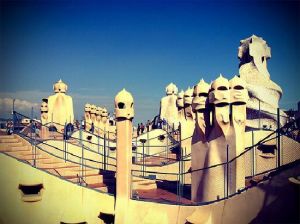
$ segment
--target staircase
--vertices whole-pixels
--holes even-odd
[[[77,184],[96,190],[113,194],[115,193],[115,187],[116,183],[115,176],[115,172],[113,171],[95,169],[84,167],[72,162],[66,161],[62,158],[55,157],[48,153],[38,149],[31,145],[29,142],[17,135],[0,135],[0,153],[4,153],[29,164],[35,167],[45,171],[59,177]],[[143,189],[156,188],[155,181],[150,182],[147,180],[144,181],[139,178],[134,178],[134,189]]]

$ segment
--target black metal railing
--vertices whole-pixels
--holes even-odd
[[[249,186],[234,192],[230,191],[230,182],[234,175],[232,172],[235,162],[243,157],[246,161],[245,175],[246,179],[250,179],[256,176],[270,172],[279,168],[300,158],[299,148],[294,149],[283,140],[284,136],[300,142],[295,133],[299,133],[299,120],[291,120],[281,128],[280,119],[277,119],[277,129],[256,143],[254,139],[254,133],[252,129],[252,145],[248,147],[239,155],[234,158],[229,158],[228,153],[224,162],[199,169],[191,170],[186,168],[186,164],[191,161],[191,154],[187,154],[183,148],[181,143],[192,136],[182,140],[180,130],[167,130],[163,137],[168,138],[173,135],[180,138],[169,144],[158,146],[145,145],[146,141],[140,145],[136,145],[136,151],[132,155],[136,157],[136,161],[142,162],[141,169],[131,171],[133,177],[153,178],[159,181],[163,181],[175,183],[173,194],[176,196],[177,200],[170,201],[167,203],[184,204],[189,204],[185,199],[190,200],[190,195],[187,193],[190,189],[190,184],[185,180],[194,172],[203,172],[209,169],[212,170],[222,169],[225,176],[221,178],[217,187],[221,188],[224,193],[214,200],[205,201],[195,204],[207,204],[227,198],[246,190]],[[65,132],[53,131],[57,135],[61,136],[63,141],[63,150],[49,144],[38,135],[37,129],[41,132],[41,127],[45,127],[37,121],[33,119],[26,125],[22,124],[22,116],[26,117],[14,111],[13,124],[14,132],[22,137],[27,139],[32,145],[36,156],[36,150],[44,151],[66,161],[73,162],[83,167],[97,169],[115,169],[115,162],[111,165],[108,160],[115,160],[115,157],[109,157],[106,138],[103,145],[80,138],[75,138],[69,135]],[[178,168],[177,172],[163,172],[146,169],[149,165],[145,161],[150,158],[159,159],[166,159],[166,162],[159,165],[160,166],[168,165],[171,163],[178,163]],[[179,155],[176,159],[169,159],[167,155],[170,151],[172,147],[179,147],[180,151]],[[68,151],[68,145],[71,144],[82,148],[82,155],[77,155]],[[103,159],[100,161],[94,160],[85,156],[86,152],[91,152]],[[277,146],[272,152],[264,152],[265,145],[271,145]],[[88,147],[85,143],[98,147],[98,150],[94,150]],[[153,153],[151,149],[161,147],[163,150]],[[153,200],[139,195],[137,200]],[[266,156],[271,163],[266,165],[264,159]],[[77,130],[88,134],[92,134],[80,129]],[[63,154],[57,155],[52,151],[60,152]],[[224,151],[228,152],[231,148],[227,147]],[[147,138],[148,143],[152,138]],[[71,143],[72,138],[75,142]],[[36,165],[36,159],[33,164]]]
[[[255,182],[258,180],[252,181],[252,178],[262,176],[260,180],[265,180],[267,178],[267,174],[300,159],[300,149],[297,143],[292,145],[280,144],[284,137],[290,138],[292,132],[296,130],[299,131],[299,127],[295,126],[298,120],[293,120],[282,127],[270,133],[262,139],[255,143],[250,146],[245,148],[245,150],[234,158],[229,158],[229,153],[230,149],[228,145],[224,152],[226,152],[226,160],[218,164],[214,164],[210,166],[192,170],[193,169],[186,169],[185,163],[191,162],[190,155],[182,155],[177,162],[178,162],[178,170],[175,172],[163,172],[143,169],[141,170],[131,170],[132,177],[136,177],[155,180],[159,188],[161,188],[161,181],[165,181],[166,188],[170,193],[169,200],[166,199],[166,193],[164,192],[164,197],[154,199],[148,197],[142,193],[138,193],[132,186],[132,199],[136,200],[153,201],[161,203],[193,205],[203,205],[226,199],[242,192],[253,186],[251,183]],[[191,177],[192,173],[197,172],[213,172],[221,169],[225,176],[212,180],[215,182],[214,186],[220,189],[221,194],[214,199],[200,202],[191,202],[191,184],[185,182],[186,177]],[[237,161],[243,159],[245,162],[245,182],[248,181],[243,188],[233,190],[232,183],[234,180],[236,174],[234,172]],[[261,149],[261,147],[271,145],[275,145],[273,153],[269,151],[265,152]]]

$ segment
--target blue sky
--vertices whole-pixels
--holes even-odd
[[[29,114],[32,104],[37,114],[38,106],[42,99],[52,93],[52,84],[61,78],[69,85],[68,94],[74,97],[75,118],[81,118],[83,111],[83,105],[87,102],[106,107],[113,112],[113,100],[118,91],[125,88],[133,94],[135,101],[135,122],[144,121],[158,114],[160,98],[165,95],[165,86],[173,81],[181,90],[194,85],[203,77],[208,83],[222,73],[227,79],[238,73],[237,49],[240,40],[255,34],[264,38],[272,49],[272,57],[268,62],[271,79],[282,87],[284,94],[279,105],[284,108],[296,108],[296,104],[300,99],[300,92],[298,88],[300,81],[299,54],[300,1],[294,1],[164,1],[100,1],[96,2],[86,1],[40,1],[1,1],[0,28],[0,62],[1,84],[0,96],[2,100],[0,117],[6,116],[9,98],[17,98],[24,101],[23,113]]]

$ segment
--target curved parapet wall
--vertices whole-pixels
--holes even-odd
[[[288,221],[297,223],[298,219],[298,215],[297,206],[299,202],[297,186],[290,183],[288,178],[292,175],[296,174],[300,169],[299,162],[289,168],[280,172],[270,180],[265,181],[260,184],[230,198],[206,205],[195,206],[173,205],[168,204],[131,200],[128,209],[130,223],[157,223],[162,224],[179,223],[208,224],[212,223],[216,224],[223,223],[273,223],[279,221],[283,223]],[[273,200],[269,200],[271,196]]]
[[[240,42],[240,46],[238,50],[238,57],[240,61],[239,70],[240,77],[246,81],[250,98],[247,104],[247,127],[257,128],[266,127],[274,129],[277,125],[277,110],[279,101],[282,95],[282,89],[270,79],[270,75],[267,68],[267,61],[271,56],[271,49],[263,39],[254,35],[241,41]],[[283,126],[286,121],[284,116],[286,116],[284,112],[280,111],[281,118],[280,122]]]
[[[40,170],[36,169],[29,165],[21,162],[4,154],[0,154],[1,169],[0,174],[1,189],[0,194],[0,223],[43,223],[48,224],[57,223],[103,223],[99,217],[100,213],[114,214],[114,197],[110,195],[98,192],[72,183],[61,179]],[[36,188],[39,192],[37,197],[30,195],[26,196],[26,188]],[[33,198],[35,200],[29,200]]]
[[[114,197],[91,190],[71,183],[43,172],[8,156],[0,153],[0,161],[2,165],[0,172],[1,189],[0,194],[0,219],[1,223],[104,223],[98,218],[100,213],[109,214],[114,215]],[[295,217],[295,210],[296,206],[299,202],[297,186],[293,183],[289,182],[289,177],[299,174],[299,161],[283,170],[268,176],[271,180],[265,181],[241,193],[227,199],[206,205],[202,205],[196,204],[191,206],[130,200],[127,209],[129,219],[128,223],[187,223],[227,223],[274,222],[278,220],[296,222]],[[25,186],[42,187],[40,197],[31,202],[23,200],[22,189]],[[272,215],[269,214],[272,209]]]

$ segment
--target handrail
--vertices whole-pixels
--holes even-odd
[[[102,153],[98,152],[95,151],[91,149],[85,145],[81,146],[88,151],[90,151],[94,153],[99,155],[104,156]],[[53,146],[46,143],[44,142],[46,141],[42,141],[38,139],[36,139],[30,138],[30,137],[21,133],[19,134],[23,134],[21,135],[25,136],[30,139],[36,141],[40,143],[42,143],[49,146]],[[100,145],[90,142],[88,143],[93,144],[99,146],[104,147],[104,145],[98,144]],[[84,141],[86,140],[81,140],[77,138],[70,137],[69,139],[72,139],[70,138],[77,140]],[[79,146],[71,142],[69,142],[67,143],[75,146]],[[115,159],[114,157],[109,157],[111,156],[106,155],[108,158]],[[55,141],[57,139],[46,139],[49,140]],[[87,140],[86,142],[88,142]]]
[[[95,126],[95,124],[94,124],[94,128],[98,130],[105,132],[103,133],[108,133],[117,134],[114,132],[112,132],[108,130],[103,130],[102,128],[98,127]],[[86,121],[84,121],[86,125],[87,124],[91,125],[93,124]]]
[[[30,121],[33,121],[37,123],[42,127],[44,126],[45,127],[49,128],[50,125],[53,124],[61,126],[65,128],[65,125],[60,124],[56,122],[51,122],[53,121],[46,123],[48,124],[42,124],[41,122],[28,117],[25,115],[19,113],[15,111],[14,110],[14,114],[15,114],[19,115],[28,119],[30,119]],[[96,136],[94,137],[99,137],[100,139],[104,139],[104,138],[95,134],[91,132],[89,132],[83,129],[80,129],[84,132],[86,132],[90,134]],[[78,140],[87,142],[92,143],[83,139],[76,138],[72,136],[69,136],[69,138],[72,138]],[[62,132],[61,132],[58,130],[55,131],[55,132],[62,135],[63,136],[66,134]],[[74,125],[73,123],[72,125]]]
[[[75,140],[79,142],[83,142],[91,144],[97,146],[104,147],[104,145],[102,144],[94,143],[90,141],[84,140],[86,139],[81,139],[71,136],[69,136],[68,139],[71,140]],[[45,127],[50,128],[46,125],[53,124],[57,124],[61,126],[63,126],[62,125],[55,122],[50,122],[45,125],[44,125],[40,122],[36,120],[35,119],[34,121],[36,124],[37,122],[41,129],[41,127]],[[22,117],[27,118],[31,121],[32,121],[34,120],[30,118],[26,116],[15,111],[14,110],[14,114],[21,117],[22,118],[17,118],[19,121],[23,118]],[[92,133],[89,134],[93,134],[96,138],[98,138],[102,139],[106,141],[111,141],[108,139],[104,139],[100,137],[102,136],[98,136]],[[66,136],[64,135],[66,134],[61,132],[57,130],[54,132],[62,136]],[[28,126],[24,126],[24,128],[27,128],[31,130],[32,126],[31,127],[32,123],[31,122]],[[46,139],[42,139],[45,140],[50,140],[53,138],[48,138]],[[83,129],[82,130],[83,132],[87,132]],[[38,129],[40,128],[36,127],[34,128]],[[69,142],[70,143],[74,145],[73,143]],[[22,133],[22,132],[23,131],[19,132]],[[55,140],[54,138],[53,140]],[[111,142],[113,142],[112,140]],[[112,156],[111,158],[113,158]]]
[[[41,150],[57,158],[71,162],[76,163],[76,164],[86,166],[86,167],[95,169],[95,167],[92,167],[86,164],[82,164],[78,162],[70,160],[67,159],[54,154],[49,151],[44,149],[39,145],[34,145],[37,147]],[[70,155],[80,159],[82,159],[82,157],[74,154],[70,152],[67,152],[59,148],[52,145],[46,144],[48,143],[41,142],[39,143],[50,147],[54,149],[67,154],[68,155]],[[103,165],[109,165],[115,167],[117,166],[114,164],[106,163],[104,164],[103,162],[94,160],[87,158],[83,158],[83,160],[84,160],[97,163]],[[19,134],[17,134],[21,137],[25,136],[31,140],[35,141],[35,140],[25,135]],[[97,152],[91,151],[93,152],[97,154]],[[97,167],[96,169],[98,169]]]
[[[84,144],[78,145],[71,142],[67,142],[68,144],[80,147],[82,147],[86,150],[94,153],[98,155],[104,156],[105,155],[100,152],[98,152],[96,151],[91,149],[85,145]],[[106,155],[107,157],[111,159],[116,160],[116,159],[115,157],[111,157],[108,155]],[[39,141],[39,142],[44,144],[46,145],[48,144],[43,141]],[[49,140],[56,141],[55,139],[53,140],[51,139]],[[103,147],[103,145],[98,145],[101,146]],[[53,145],[48,145],[51,146]]]
[[[164,130],[166,133],[161,136],[167,137],[165,136],[171,136],[172,133],[174,133],[178,132],[179,129],[176,129],[171,131],[167,131],[163,129],[159,129],[162,130]],[[147,140],[151,140],[157,138],[157,136],[155,137],[150,138]],[[135,139],[136,139],[142,135],[139,135],[139,136],[132,138]],[[150,132],[154,130],[160,130],[158,129],[153,129],[149,131]],[[144,132],[146,133],[143,133],[143,135],[146,135],[148,132]]]
[[[183,175],[205,170],[221,166],[228,166],[243,155],[248,152],[256,149],[256,147],[277,138],[281,136],[288,136],[287,134],[291,132],[288,128],[295,123],[299,121],[299,117],[298,119],[292,121],[272,132],[262,139],[256,143],[251,146],[246,147],[245,150],[238,155],[231,159],[221,163],[193,170],[174,172],[166,172],[139,170],[131,169],[131,175],[134,176],[140,177],[133,173],[143,173],[143,177],[145,173],[150,174],[175,175],[176,176]],[[34,143],[38,142],[51,147],[58,151],[66,153],[66,155],[70,155],[80,159],[82,162],[73,161],[68,159],[67,156],[63,158],[50,152],[44,149],[39,145],[34,145],[39,149],[53,156],[82,166],[94,169],[98,169],[100,168],[95,166],[84,164],[84,161],[89,161],[94,162],[97,164],[107,165],[109,166],[116,167],[116,164],[105,163],[91,159],[82,157],[74,154],[70,152],[67,152],[56,147],[23,134],[24,133],[18,133],[19,136],[24,136]],[[223,200],[229,197],[231,197],[244,191],[250,187],[246,187],[232,194],[223,197],[223,198],[206,202],[196,203],[192,205],[201,205],[208,204]],[[276,168],[273,168],[259,173],[255,173],[254,175],[246,177],[247,178],[252,177],[273,171],[280,168],[285,165],[278,164],[280,165]],[[169,149],[150,155],[139,153],[138,152],[135,154],[143,155],[145,159],[145,157],[151,157],[149,156],[165,158],[167,157],[156,156],[154,155],[164,152]],[[90,151],[98,155],[105,156],[89,148],[82,144],[82,149],[84,150]],[[192,159],[185,159],[191,155],[189,154],[180,158],[179,163],[189,161]],[[172,145],[177,145],[186,140],[191,138],[193,136],[190,136],[180,140],[181,142]],[[155,147],[147,145],[143,147]],[[169,132],[163,134],[168,136]],[[108,158],[115,158],[104,155]],[[85,140],[79,139],[83,142]],[[271,137],[275,134],[275,137]],[[137,147],[141,147],[143,146],[135,146]],[[164,145],[159,147],[165,147]],[[68,144],[73,144],[72,142]],[[91,143],[97,145],[99,144]],[[180,182],[180,179],[177,180]],[[149,201],[148,199],[145,200]],[[153,139],[157,137],[152,138]]]
[[[266,142],[274,139],[275,138],[267,139],[274,134],[279,132],[279,134],[283,135],[280,131],[283,127],[273,132],[255,144],[246,148],[247,149],[232,159],[227,162],[225,162],[217,164],[207,167],[197,169],[188,171],[187,172],[183,172],[180,174],[186,174],[190,173],[204,170],[212,168],[219,166],[223,166],[231,163],[249,151],[262,144]],[[144,171],[148,173],[161,174],[165,174],[178,175],[178,173],[171,173],[152,171]],[[141,172],[143,171],[137,170],[133,170],[132,168],[132,171],[137,172]],[[182,161],[190,161],[190,159],[186,160],[179,160]]]

